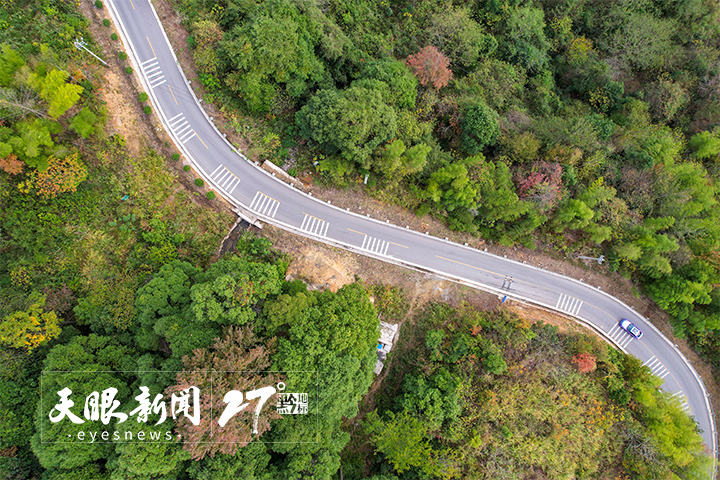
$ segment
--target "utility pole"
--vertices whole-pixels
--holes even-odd
[[[78,41],[77,37],[74,42],[74,46],[79,50],[84,50],[91,54],[94,57],[101,62],[106,66],[109,66],[106,62],[96,55],[86,47],[87,43],[84,40],[82,36]]]

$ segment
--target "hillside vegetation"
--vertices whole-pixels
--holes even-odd
[[[12,0],[0,10],[0,479],[186,479],[201,480],[488,478],[707,479],[708,461],[695,423],[640,362],[586,338],[559,334],[555,329],[502,313],[430,304],[405,326],[387,378],[371,396],[379,318],[403,320],[409,307],[398,289],[352,283],[336,291],[308,291],[304,282],[285,280],[290,259],[253,234],[243,235],[233,253],[215,258],[232,218],[172,172],[178,154],[146,148],[133,155],[122,136],[108,132],[108,113],[99,95],[104,73],[72,44],[81,35],[94,51],[101,52],[73,2]],[[280,162],[290,148],[307,169],[315,159],[327,183],[345,184],[367,172],[370,192],[434,215],[447,216],[453,228],[474,231],[506,243],[571,238],[575,250],[606,251],[614,267],[639,276],[660,304],[675,316],[677,325],[711,355],[718,353],[717,224],[715,96],[701,97],[701,88],[716,88],[716,10],[701,2],[583,4],[486,2],[461,6],[446,2],[250,2],[185,5],[195,59],[211,95],[237,120],[241,112],[265,117],[264,155]],[[279,414],[270,403],[256,418],[250,391],[281,385],[310,397],[307,415]],[[88,421],[53,421],[52,410],[64,388],[73,389],[71,413]],[[202,422],[192,422],[189,405],[170,402],[197,386]],[[372,414],[357,416],[370,399],[378,406]],[[116,407],[98,394],[114,387]],[[228,403],[237,411],[218,429]],[[148,94],[134,91],[140,112]],[[164,396],[168,410],[161,411],[156,395]],[[112,438],[89,441],[106,430]]]
[[[711,463],[694,421],[684,413],[678,399],[656,388],[663,382],[637,360],[585,335],[560,334],[555,326],[531,323],[504,311],[478,312],[467,304],[454,309],[445,304],[432,304],[417,315],[413,325],[405,324],[399,354],[376,400],[378,406],[363,422],[364,435],[357,436],[377,451],[374,463],[358,457],[363,450],[354,442],[345,455],[344,478],[363,478],[375,472],[375,479],[389,478],[556,479],[707,479]]]
[[[316,170],[328,185],[350,185],[368,177],[367,193],[446,220],[451,229],[475,233],[500,244],[549,245],[560,251],[607,257],[610,269],[636,278],[655,301],[671,315],[677,336],[688,336],[704,355],[720,368],[720,299],[719,278],[720,214],[718,178],[720,174],[720,7],[710,0],[665,1],[629,0],[598,2],[588,0],[396,1],[375,0],[310,2],[301,0],[229,1],[218,5],[195,0],[175,1],[191,34],[187,40],[209,100],[215,101],[240,135],[248,132],[248,123],[262,122],[264,129],[251,128],[250,155],[290,164],[290,174]]]

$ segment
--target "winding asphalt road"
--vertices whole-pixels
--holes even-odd
[[[322,202],[274,178],[241,155],[226,141],[200,106],[179,65],[155,11],[148,0],[112,0],[107,3],[130,56],[160,118],[178,146],[202,177],[247,217],[256,218],[290,231],[382,260],[428,272],[484,290],[546,307],[572,316],[599,332],[620,349],[641,359],[650,370],[664,381],[662,388],[677,397],[683,408],[697,419],[707,445],[716,457],[717,451],[714,420],[708,395],[700,378],[679,350],[650,323],[627,305],[594,287],[554,273],[346,211]],[[620,318],[628,318],[645,332],[641,340],[635,339],[617,327]]]

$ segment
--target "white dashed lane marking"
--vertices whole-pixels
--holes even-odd
[[[389,242],[381,240],[377,238],[366,235],[360,248],[367,251],[378,254],[386,256],[389,245]]]
[[[181,143],[185,144],[187,141],[196,136],[195,130],[191,126],[182,113],[180,113],[174,117],[169,120],[168,123],[171,129]]]
[[[274,218],[278,208],[280,202],[258,191],[250,205],[250,209],[255,211],[261,214]]]
[[[233,174],[232,172],[221,164],[212,172],[210,176],[211,180],[223,190],[227,192],[228,194],[232,194],[233,190],[240,184],[240,179]]]
[[[615,343],[621,347],[624,348],[635,338],[619,326],[619,324],[615,324],[608,334],[608,335],[613,341]]]
[[[583,305],[583,301],[573,297],[563,294],[561,294],[556,304],[556,308],[564,312],[568,313],[572,315],[577,315],[582,305]]]
[[[167,82],[158,63],[157,58],[152,58],[141,63],[141,67],[152,89]]]
[[[329,223],[321,219],[305,213],[303,211],[304,217],[300,229],[309,233],[320,236],[325,237],[327,233],[329,227]]]

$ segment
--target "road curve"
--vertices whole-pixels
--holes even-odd
[[[292,232],[389,262],[428,272],[484,290],[546,307],[574,317],[599,332],[620,349],[637,357],[664,381],[662,388],[678,397],[685,410],[696,418],[706,444],[717,459],[717,442],[712,408],[702,380],[679,350],[646,319],[619,300],[594,287],[561,275],[350,212],[320,201],[278,180],[249,161],[230,145],[200,106],[181,69],[154,9],[148,0],[109,0],[107,4],[138,74],[161,120],[178,147],[209,184],[242,212]],[[635,339],[618,328],[619,318],[628,318],[645,332],[641,340]]]

